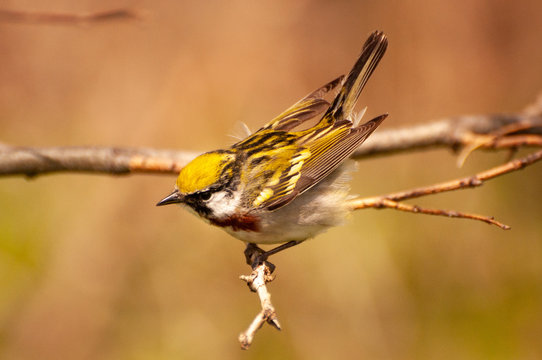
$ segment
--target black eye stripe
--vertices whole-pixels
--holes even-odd
[[[211,210],[208,208],[206,203],[210,198],[214,192],[210,190],[194,193],[186,196],[185,203],[192,208],[199,214],[205,217],[211,215]]]
[[[191,194],[186,197],[192,202],[201,202],[209,200],[214,192],[217,190],[215,189],[211,189],[203,191],[202,191]]]

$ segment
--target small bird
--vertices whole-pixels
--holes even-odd
[[[361,91],[386,51],[387,39],[383,32],[375,31],[368,38],[357,61],[348,75],[339,77],[306,96],[263,127],[229,148],[207,152],[195,158],[181,170],[172,193],[160,201],[156,205],[181,204],[197,215],[246,243],[245,255],[249,264],[254,266],[266,260],[268,256],[309,239],[329,228],[343,223],[350,210],[347,205],[349,187],[348,183],[351,167],[346,164],[347,159],[382,122],[388,115],[383,114],[363,124],[359,124],[364,111],[356,115],[353,110]],[[294,131],[295,127],[321,115],[316,125],[307,129]],[[261,250],[256,244],[283,244],[268,251]],[[323,98],[332,92],[341,86],[331,103]]]

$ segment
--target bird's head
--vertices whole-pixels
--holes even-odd
[[[233,152],[224,150],[205,153],[197,157],[185,166],[180,172],[176,182],[175,189],[172,193],[157,203],[157,206],[172,204],[184,204],[189,206],[200,215],[208,218],[220,216],[222,212],[227,212],[232,211],[231,207],[233,198],[232,187],[232,183],[236,177],[235,170],[236,157]]]

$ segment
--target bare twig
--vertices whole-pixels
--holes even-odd
[[[350,206],[352,210],[356,210],[368,208],[391,208],[403,211],[426,214],[479,220],[491,224],[498,226],[503,229],[507,230],[511,227],[501,223],[490,217],[474,214],[469,214],[455,211],[435,209],[427,209],[417,206],[400,203],[399,201],[450,191],[475,187],[480,186],[486,181],[501,175],[522,169],[542,159],[542,150],[523,157],[523,158],[510,161],[504,164],[479,173],[473,176],[463,178],[428,186],[390,194],[376,197],[362,198],[354,199],[350,201]]]
[[[32,177],[37,175],[55,172],[80,172],[101,173],[117,175],[136,173],[156,173],[169,174],[178,173],[183,166],[197,155],[195,152],[136,148],[62,147],[36,148],[26,147],[14,147],[0,144],[0,175],[23,175]]]
[[[373,197],[371,198],[355,199],[356,207],[352,209],[355,210],[369,208],[378,208],[376,209],[387,208],[408,212],[432,215],[436,215],[459,218],[478,220],[495,225],[504,230],[509,230],[510,226],[506,225],[495,220],[491,217],[481,215],[465,213],[452,210],[435,209],[423,208],[416,205],[405,204],[388,199],[384,197]]]
[[[89,147],[17,147],[0,144],[0,175],[19,175],[32,176],[55,172],[87,172],[108,173],[114,175],[136,173],[161,173],[172,174],[177,173],[190,160],[196,156],[197,152],[135,148]],[[490,134],[483,142],[483,147],[491,149],[514,148],[520,146],[540,146],[541,141],[538,135],[542,133],[542,117],[519,115],[469,116],[431,122],[406,128],[383,130],[373,134],[361,148],[354,153],[354,158],[425,149],[433,147],[448,147],[454,149],[472,143],[475,136],[481,136],[493,133],[504,126],[529,124],[528,134],[516,135],[522,137],[510,140],[509,137],[496,137]]]
[[[542,135],[542,112],[533,115],[517,114],[507,114],[464,116],[433,121],[423,124],[396,129],[378,131],[371,135],[363,145],[353,154],[352,158],[359,158],[376,155],[380,155],[406,151],[421,150],[431,148],[449,148],[455,150],[473,142],[470,135],[493,134],[500,129],[516,124],[528,125],[528,133]]]
[[[103,22],[115,20],[136,20],[141,18],[141,15],[135,11],[130,9],[117,9],[91,13],[82,14],[78,14],[59,12],[46,12],[28,11],[6,10],[0,9],[0,22],[11,22],[37,24],[82,24]]]
[[[254,338],[255,334],[262,326],[266,322],[281,331],[281,327],[277,317],[275,309],[271,302],[271,296],[267,289],[266,283],[271,281],[274,279],[266,262],[265,262],[256,267],[250,275],[244,275],[240,276],[240,279],[246,282],[250,289],[258,294],[260,301],[262,310],[258,313],[247,329],[239,335],[239,341],[241,345],[241,348],[245,350],[249,348]]]

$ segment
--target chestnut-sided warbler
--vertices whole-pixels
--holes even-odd
[[[359,124],[362,114],[355,116],[353,109],[362,89],[387,49],[387,38],[382,32],[376,31],[365,42],[361,54],[348,75],[337,78],[305,97],[260,129],[228,148],[204,153],[187,164],[180,172],[173,192],[156,205],[182,204],[210,223],[220,227],[233,236],[247,243],[247,248],[257,249],[261,260],[272,254],[310,238],[330,227],[341,224],[348,214],[348,168],[344,162],[381,123],[388,115],[381,115],[363,124]],[[293,128],[321,115],[316,125],[304,130],[293,131]],[[254,244],[272,244],[285,243],[265,253]],[[323,98],[341,85],[331,103]]]

